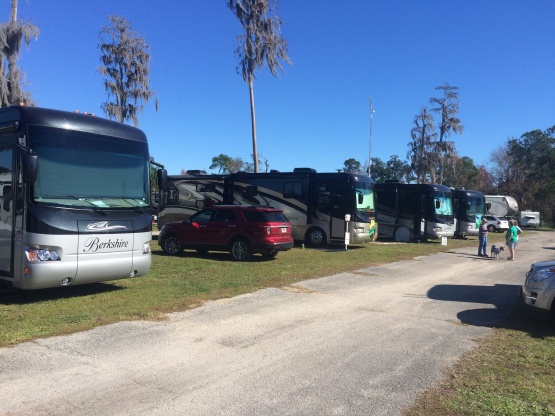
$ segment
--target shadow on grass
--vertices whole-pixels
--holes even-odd
[[[203,259],[215,261],[235,263],[243,263],[240,261],[234,260],[231,256],[229,252],[221,251],[210,251],[206,253],[202,253],[192,250],[186,250],[178,255],[169,255],[162,251],[158,251],[152,252],[152,256],[159,256],[161,257],[191,259],[191,258],[198,259]],[[259,263],[264,262],[273,261],[279,258],[279,252],[276,258],[267,258],[257,254],[253,255],[251,259],[245,262],[244,263]]]
[[[81,297],[122,290],[123,288],[109,284],[99,283],[81,285],[46,289],[28,290],[10,289],[8,288],[0,289],[0,305],[21,305],[47,301],[57,300],[67,298]]]
[[[526,306],[520,298],[520,285],[497,284],[493,286],[459,285],[436,285],[428,291],[428,298],[437,300],[491,305],[487,308],[473,308],[462,311],[457,314],[458,319],[463,323],[469,325],[516,330],[528,333],[534,337],[540,337],[555,336],[555,326],[548,315]]]

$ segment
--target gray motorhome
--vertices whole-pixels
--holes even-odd
[[[375,222],[375,205],[374,183],[368,176],[342,172],[332,173],[320,173],[308,168],[296,168],[293,172],[243,173],[235,173],[227,175],[193,175],[169,176],[166,186],[162,193],[160,209],[158,221],[162,223],[186,218],[206,205],[219,203],[261,206],[270,206],[281,209],[292,223],[294,239],[312,246],[320,246],[330,243],[344,243],[347,232],[350,244],[359,244],[375,240],[377,236],[377,226]],[[350,216],[349,221],[345,220],[346,214]]]
[[[447,186],[432,184],[406,184],[395,181],[389,181],[385,183],[379,183],[375,185],[376,193],[376,220],[379,225],[380,237],[387,237],[392,238],[399,242],[407,242],[417,240],[437,239],[443,237],[454,237],[454,216],[451,190]]]
[[[223,200],[224,190],[224,180],[227,175],[208,175],[202,171],[188,171],[186,175],[168,175],[165,186],[161,188],[159,203],[159,209],[157,221],[159,229],[168,222],[181,221],[187,218],[191,215],[204,208],[216,204],[221,204]]]
[[[150,243],[151,237],[151,219],[149,165],[150,158],[146,136],[139,129],[90,115],[33,107],[14,106],[0,109],[0,168],[2,189],[0,205],[0,280],[15,288],[34,289],[82,284],[144,275],[149,271],[151,263]]]
[[[463,238],[469,236],[474,236],[478,235],[479,226],[479,222],[486,213],[486,205],[484,193],[472,190],[458,189],[452,189],[453,206],[455,223],[455,236]]]

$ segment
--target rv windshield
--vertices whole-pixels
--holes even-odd
[[[149,192],[146,188],[149,165],[148,148],[146,143],[113,137],[60,129],[33,126],[29,128],[30,147],[38,156],[38,172],[37,179],[33,186],[33,203],[50,204],[68,206],[94,207],[103,209],[114,208],[147,207],[149,203]]]
[[[484,214],[485,210],[484,203],[484,199],[479,197],[468,197],[468,200],[466,206],[466,214],[470,216],[473,216],[477,214],[480,215]]]
[[[374,202],[375,200],[374,195],[374,191],[371,183],[363,182],[355,182],[356,190],[356,209],[358,212],[371,213],[375,212],[375,207]]]
[[[443,192],[434,192],[434,202],[435,214],[438,215],[449,216],[453,216],[453,209],[452,204],[451,193]]]

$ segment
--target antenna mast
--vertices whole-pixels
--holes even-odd
[[[368,167],[367,172],[368,176],[371,176],[371,162],[372,142],[372,123],[373,115],[374,111],[373,108],[372,98],[369,99],[370,107],[370,124],[369,145]]]

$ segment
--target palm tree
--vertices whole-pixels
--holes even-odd
[[[236,48],[235,52],[240,61],[237,71],[241,74],[243,79],[249,85],[253,151],[254,173],[258,173],[258,156],[256,134],[256,124],[253,83],[256,69],[260,68],[266,63],[272,75],[277,76],[279,70],[283,70],[280,60],[290,64],[290,59],[287,54],[287,43],[281,36],[280,30],[281,20],[275,15],[277,0],[228,0],[228,6],[238,19],[244,30],[244,34],[237,36],[239,44]]]

